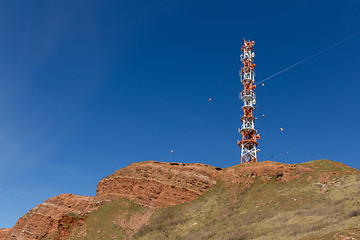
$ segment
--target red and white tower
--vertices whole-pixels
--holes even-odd
[[[255,108],[256,100],[256,96],[254,91],[256,87],[254,84],[254,70],[255,64],[253,63],[255,55],[253,51],[254,41],[248,41],[244,40],[244,44],[241,50],[243,52],[240,57],[243,65],[239,73],[244,89],[239,95],[239,97],[243,102],[244,104],[242,108],[244,114],[241,118],[242,124],[241,130],[239,127],[239,132],[242,136],[242,140],[237,142],[240,148],[241,146],[241,163],[248,162],[257,162],[257,152],[260,151],[257,147],[260,136],[254,126],[255,119],[253,116],[253,111]]]

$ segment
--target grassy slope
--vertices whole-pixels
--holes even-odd
[[[227,186],[222,182],[201,197],[190,203],[160,210],[154,215],[149,224],[141,229],[137,235],[136,239],[222,239],[312,239],[334,232],[354,227],[360,227],[360,215],[353,212],[360,209],[360,174],[345,174],[350,168],[335,162],[324,160],[306,163],[303,165],[313,168],[314,172],[304,175],[298,179],[287,182],[278,182],[275,178],[266,183],[257,179],[251,188],[241,189],[237,186]],[[333,171],[341,173],[338,177],[332,177],[341,181],[330,184],[327,193],[320,193],[321,185],[316,184],[317,176],[326,171]],[[310,175],[313,179],[308,182]]]
[[[77,229],[70,235],[69,240],[75,240],[86,239],[93,240],[116,239],[127,239],[128,236],[131,235],[133,230],[125,227],[123,228],[119,226],[118,221],[120,219],[124,219],[125,221],[129,221],[131,217],[136,214],[142,215],[150,210],[139,206],[133,202],[125,199],[120,199],[115,201],[110,202],[101,206],[95,211],[94,211],[89,214],[85,224],[81,227]]]
[[[288,182],[279,182],[275,177],[266,183],[255,177],[254,184],[248,188],[241,188],[237,185],[229,185],[222,181],[203,195],[190,203],[182,204],[169,208],[157,209],[150,219],[147,225],[143,226],[137,233],[121,228],[115,224],[117,217],[125,214],[144,213],[148,211],[129,201],[121,200],[106,204],[91,214],[83,227],[73,232],[71,240],[80,239],[126,239],[126,237],[135,233],[134,238],[138,240],[184,239],[188,240],[195,239],[263,239],[315,239],[321,237],[325,239],[333,239],[335,235],[344,234],[349,234],[348,229],[360,228],[360,172],[339,163],[325,160],[321,160],[301,164],[315,170]],[[330,182],[324,192],[324,185],[316,184],[324,172],[332,172]]]

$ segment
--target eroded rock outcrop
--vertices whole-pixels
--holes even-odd
[[[18,240],[39,239],[43,239],[58,230],[59,226],[59,220],[61,220],[64,215],[72,213],[75,214],[82,214],[90,210],[91,212],[94,199],[93,197],[85,196],[80,196],[72,194],[63,194],[49,199],[33,208],[18,220],[14,227],[9,230],[3,239],[14,239]]]
[[[246,163],[228,168],[223,172],[222,177],[225,181],[230,183],[243,185],[248,184],[252,184],[255,177],[260,177],[264,181],[270,180],[274,177],[279,181],[287,181],[298,178],[305,173],[314,171],[310,168],[295,164],[284,164],[275,162],[267,161],[263,162],[251,163]]]
[[[215,185],[219,177],[217,168],[203,164],[160,163],[160,162],[149,161],[147,162],[135,163],[117,171],[99,182],[96,196],[94,197],[65,194],[51,198],[33,208],[17,221],[16,225],[10,229],[0,229],[0,240],[6,240],[10,239],[23,240],[43,239],[49,236],[54,236],[54,239],[64,239],[69,233],[74,228],[79,224],[70,214],[74,214],[77,216],[84,216],[86,213],[95,209],[103,203],[109,201],[119,198],[125,198],[133,200],[143,206],[150,207],[165,207],[191,201],[198,197],[210,188]],[[82,217],[80,223],[86,218]]]
[[[0,239],[5,239],[6,236],[9,230],[10,229],[1,228],[0,231]]]
[[[216,168],[205,164],[191,164],[169,163],[164,163],[149,161],[148,162],[134,163],[125,168],[119,170],[107,177],[101,180],[98,185],[96,199],[97,201],[112,200],[118,198],[125,198],[134,200],[141,205],[149,207],[167,207],[194,200],[210,188],[215,185],[220,176]]]
[[[85,214],[78,215],[74,214],[68,214],[70,213],[67,214],[62,216],[62,217],[58,222],[58,226],[57,230],[54,234],[54,236],[51,240],[63,240],[68,238],[72,231],[76,228],[83,226],[87,218],[87,215]]]
[[[274,178],[278,181],[283,182],[298,178],[314,170],[304,165],[295,165],[270,162],[247,163],[224,169],[202,164],[167,163],[151,161],[134,163],[122,169],[118,170],[109,176],[102,179],[98,184],[96,196],[94,197],[65,194],[51,198],[33,208],[17,221],[16,225],[10,229],[0,229],[0,240],[26,240],[43,239],[50,236],[52,240],[57,239],[66,239],[68,235],[86,221],[87,213],[96,209],[104,203],[120,198],[132,200],[142,206],[149,208],[145,215],[135,215],[125,221],[120,215],[115,224],[134,233],[150,218],[154,208],[171,206],[192,201],[212,187],[220,180],[228,184],[238,184],[242,186],[249,186],[257,179],[268,181]],[[324,173],[318,178],[327,180],[331,174]],[[306,181],[311,181],[311,175]]]

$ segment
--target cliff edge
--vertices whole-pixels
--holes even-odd
[[[237,165],[229,168],[218,168],[203,164],[168,163],[152,161],[134,163],[100,180],[95,197],[64,194],[51,198],[36,206],[19,219],[12,229],[0,229],[0,240],[18,239],[16,240],[51,239],[162,239],[178,237],[179,239],[222,239],[242,233],[244,238],[256,238],[256,232],[234,233],[236,232],[221,233],[232,224],[228,222],[225,228],[221,226],[234,216],[249,217],[249,222],[244,224],[251,225],[256,217],[268,212],[269,221],[280,214],[285,216],[291,210],[306,207],[320,206],[319,199],[335,207],[336,211],[350,227],[360,227],[351,224],[360,214],[360,204],[347,195],[345,206],[341,200],[341,193],[360,195],[360,178],[359,171],[337,162],[320,160],[302,164],[284,164],[270,161]],[[208,236],[206,231],[207,227],[194,219],[202,214],[201,223],[219,221],[219,232],[212,236]],[[298,233],[299,240],[303,236],[316,231],[322,236],[331,233],[317,229],[308,229]],[[170,221],[179,218],[172,215],[174,211],[183,217],[179,223]],[[197,229],[202,235],[194,235],[193,230]],[[213,215],[219,207],[224,209]],[[182,231],[187,237],[181,238]],[[349,200],[354,208],[349,207]],[[212,202],[210,208],[205,207]],[[216,199],[223,199],[219,203]],[[167,226],[162,225],[168,221]],[[234,208],[230,212],[228,208]],[[237,223],[235,218],[232,222]],[[258,224],[263,220],[261,217]]]

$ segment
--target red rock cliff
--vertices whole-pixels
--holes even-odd
[[[55,239],[65,239],[70,230],[78,226],[73,226],[64,228],[63,222],[67,226],[74,222],[70,213],[83,216],[82,221],[86,221],[85,213],[95,209],[103,203],[109,201],[119,198],[124,198],[133,200],[139,204],[148,208],[173,206],[178,204],[192,201],[216,184],[220,178],[229,184],[238,184],[243,185],[252,183],[254,177],[259,177],[265,181],[275,176],[280,181],[286,181],[298,177],[302,174],[313,170],[299,165],[291,165],[272,162],[263,162],[239,165],[225,169],[217,168],[203,164],[166,163],[151,161],[134,163],[122,169],[118,170],[109,176],[100,180],[95,197],[72,195],[74,194],[64,194],[49,199],[35,207],[18,220],[15,226],[10,229],[0,229],[0,240],[7,240],[11,239],[24,240],[42,239],[51,235],[56,236]]]
[[[167,207],[194,200],[211,187],[215,185],[219,177],[218,171],[214,167],[202,164],[191,164],[163,163],[150,161],[148,162],[134,163],[127,167],[119,170],[100,181],[97,189],[96,200],[100,201],[107,200],[112,200],[118,198],[125,198],[133,200],[144,206],[151,207]]]
[[[91,210],[91,206],[93,202],[93,197],[84,196],[80,196],[72,194],[63,194],[58,196],[51,198],[47,200],[43,203],[39,204],[32,209],[19,219],[13,228],[9,229],[5,236],[0,239],[14,239],[19,240],[38,239],[42,239],[48,236],[59,228],[58,224],[59,220],[65,215],[69,213],[80,214],[84,213],[87,211]]]
[[[0,239],[5,239],[6,236],[9,230],[10,229],[6,229],[2,228],[0,230]]]
[[[118,198],[125,198],[133,200],[144,206],[151,207],[165,207],[191,201],[198,197],[208,189],[216,184],[218,176],[216,168],[203,164],[191,164],[163,163],[151,161],[147,162],[134,163],[125,168],[119,170],[99,182],[96,197],[82,196],[67,194],[60,195],[49,199],[33,208],[17,221],[16,225],[10,229],[0,229],[0,240],[7,240],[11,239],[24,240],[42,239],[61,229],[61,223],[67,214],[72,213],[79,215],[83,214],[94,209],[102,203],[108,201]]]

